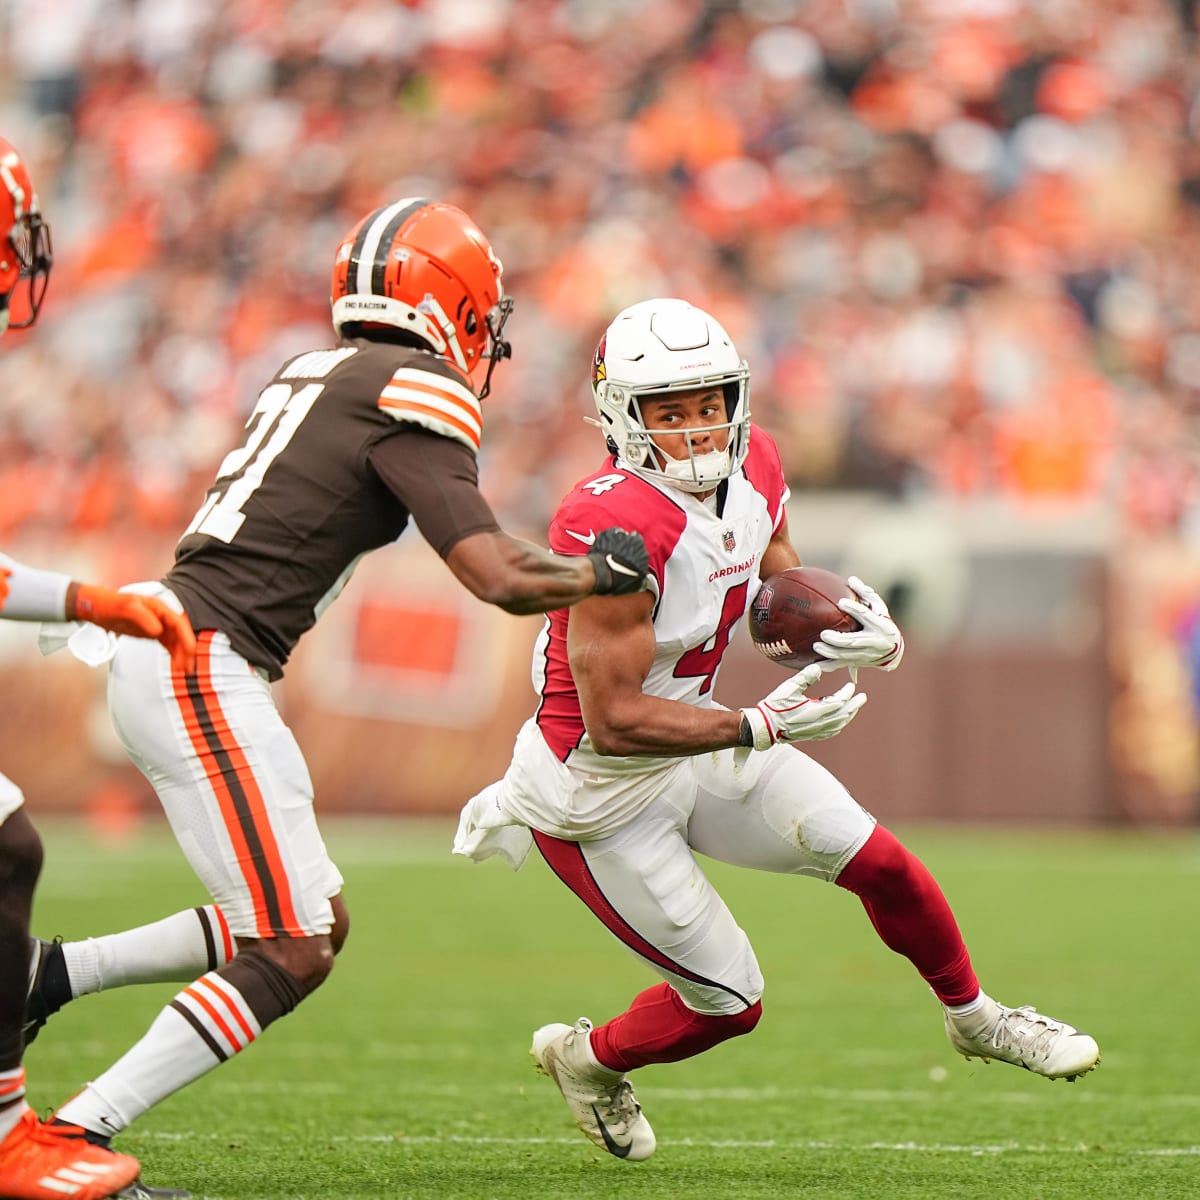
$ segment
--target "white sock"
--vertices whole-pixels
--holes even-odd
[[[105,1135],[117,1134],[148,1109],[247,1047],[262,1032],[258,1021],[239,991],[214,972],[205,975],[178,994],[160,1013],[142,1039],[106,1071],[63,1105],[55,1115],[61,1119]]]
[[[952,1006],[945,1006],[947,1011],[953,1016],[957,1017],[969,1015],[981,1009],[990,999],[981,989],[976,997],[967,1004]]]
[[[0,1072],[0,1142],[17,1126],[29,1106],[25,1100],[25,1071],[21,1065],[13,1069]]]
[[[181,911],[156,922],[117,933],[63,945],[64,959],[74,997],[135,983],[187,981],[226,964],[235,950],[224,918],[217,906],[209,905]]]

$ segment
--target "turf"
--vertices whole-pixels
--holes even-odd
[[[966,1063],[948,1048],[934,1001],[906,963],[880,946],[853,896],[811,881],[764,876],[711,864],[710,871],[753,939],[767,979],[764,1018],[755,1032],[691,1061],[638,1072],[638,1094],[659,1135],[659,1151],[647,1164],[620,1163],[594,1149],[577,1133],[552,1083],[534,1074],[527,1054],[530,1030],[547,1021],[608,1017],[655,977],[617,945],[537,861],[516,876],[494,861],[476,866],[448,856],[448,824],[327,824],[327,841],[345,876],[354,927],[338,968],[325,988],[243,1055],[147,1113],[117,1144],[142,1158],[147,1180],[226,1200],[305,1198],[563,1198],[776,1197],[952,1200],[1146,1200],[1200,1195],[1200,1091],[1193,1074],[1200,1047],[1195,919],[1200,852],[1197,836],[911,829],[899,832],[933,869],[954,903],[985,986],[1007,1004],[1031,1003],[1086,1027],[1102,1043],[1103,1066],[1077,1084],[1052,1083],[1001,1064]],[[35,919],[38,933],[77,936],[105,932],[205,900],[167,834],[156,824],[116,847],[68,825],[46,825],[48,856]],[[32,1101],[43,1110],[62,1100],[135,1041],[174,988],[148,984],[82,999],[54,1018],[27,1055]]]

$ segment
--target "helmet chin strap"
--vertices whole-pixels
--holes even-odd
[[[701,455],[691,455],[686,459],[667,458],[662,468],[664,475],[674,482],[686,485],[698,485],[702,488],[715,487],[730,474],[730,461],[728,449],[711,451]]]
[[[648,447],[648,454],[643,463],[654,468],[660,476],[681,490],[692,492],[701,492],[715,488],[729,476],[731,460],[728,448],[699,454],[689,453],[686,458],[676,459],[666,453],[660,446],[650,443]]]
[[[435,298],[427,292],[422,301],[416,306],[416,310],[432,319],[442,334],[448,349],[457,365],[466,372],[469,368],[458,341],[455,327]]]

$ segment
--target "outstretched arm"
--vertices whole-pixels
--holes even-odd
[[[0,618],[27,621],[51,621],[76,620],[92,622],[113,633],[159,640],[170,653],[176,669],[187,672],[194,669],[196,644],[194,633],[186,615],[178,613],[156,598],[73,581],[67,575],[29,567],[0,554]]]
[[[68,575],[34,568],[18,562],[5,554],[0,554],[0,618],[27,621],[61,621],[68,618],[66,607],[67,591],[71,581]]]
[[[477,465],[473,455],[459,443],[424,431],[402,430],[383,440],[371,450],[370,465],[386,486],[404,503],[426,540],[445,561],[457,579],[478,598],[518,615],[546,612],[572,605],[591,595],[624,594],[641,588],[650,560],[640,535],[618,530],[601,530],[587,554],[580,557],[555,555],[503,531],[477,485]]]
[[[445,560],[457,579],[477,597],[519,615],[549,611],[570,606],[592,595],[623,595],[641,589],[648,565],[648,556],[640,535],[610,528],[600,533],[590,554],[579,556],[558,556],[499,530],[474,534],[453,545]]]

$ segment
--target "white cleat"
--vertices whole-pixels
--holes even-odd
[[[581,1018],[573,1027],[560,1023],[545,1025],[534,1032],[530,1052],[540,1073],[548,1075],[558,1086],[577,1124],[592,1142],[614,1156],[631,1161],[642,1161],[653,1155],[656,1145],[655,1135],[636,1100],[632,1086],[624,1074],[605,1067],[597,1062],[590,1050],[588,1036],[592,1027],[591,1022]]]
[[[994,1059],[1018,1066],[1051,1079],[1064,1078],[1071,1082],[1095,1068],[1100,1060],[1099,1047],[1093,1038],[1072,1026],[1039,1013],[1031,1006],[1009,1008],[987,998],[980,1010],[958,1017],[945,1010],[946,1032],[953,1047],[967,1059],[978,1058],[987,1063]]]

